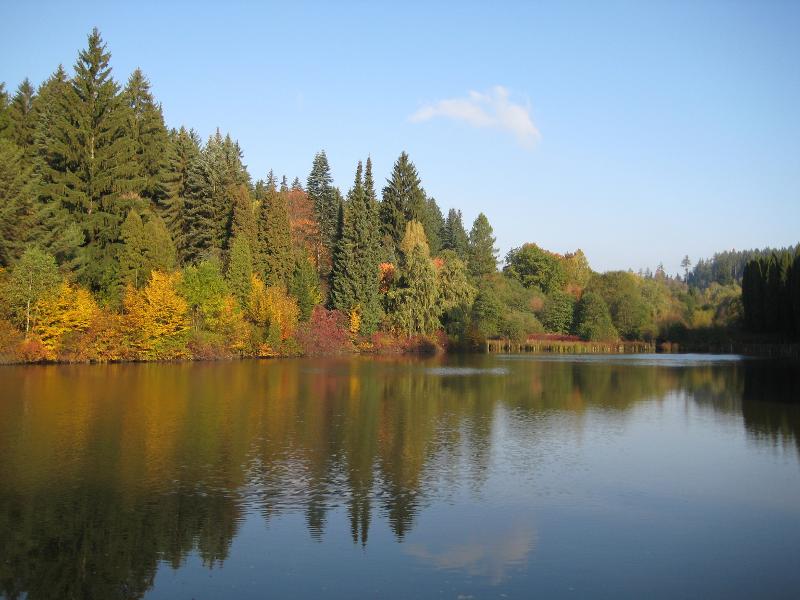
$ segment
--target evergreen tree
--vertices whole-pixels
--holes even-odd
[[[231,233],[234,238],[242,235],[249,245],[252,253],[258,247],[258,227],[257,212],[258,208],[250,196],[249,192],[245,186],[241,185],[235,190],[233,199],[234,203],[232,229]]]
[[[127,135],[133,142],[138,173],[142,183],[139,191],[141,196],[150,200],[153,208],[162,218],[169,218],[170,214],[169,196],[170,192],[170,139],[165,125],[161,108],[155,101],[150,90],[150,83],[138,67],[131,75],[123,92],[123,100],[128,109]]]
[[[35,209],[33,196],[35,191],[33,168],[25,161],[22,149],[8,139],[0,139],[0,266],[7,266],[17,258],[35,233],[34,229]]]
[[[280,186],[279,191],[281,193],[287,193],[289,190],[287,178],[284,174],[282,177]]]
[[[11,119],[8,113],[8,107],[9,101],[8,92],[6,91],[4,82],[0,82],[0,138],[10,138],[12,134],[11,125]]]
[[[370,334],[376,329],[381,317],[378,270],[380,254],[379,222],[374,192],[371,161],[367,160],[367,175],[362,183],[362,164],[358,164],[354,185],[349,194],[346,206],[342,211],[341,232],[334,255],[331,291],[331,305],[346,313],[356,313],[360,322],[360,333]],[[369,190],[364,183],[368,182]]]
[[[336,227],[338,212],[338,205],[335,188],[332,183],[332,178],[328,161],[324,150],[316,154],[313,162],[312,169],[308,177],[306,189],[308,196],[313,203],[323,242],[331,252],[335,245]]]
[[[251,282],[253,275],[253,259],[250,244],[243,233],[235,236],[231,245],[230,258],[227,273],[227,278],[229,289],[239,303],[240,307],[245,307],[251,290]]]
[[[238,145],[231,140],[230,135],[223,138],[218,129],[214,136],[210,137],[199,158],[190,169],[187,181],[187,193],[184,202],[182,237],[179,244],[184,262],[196,261],[205,256],[219,254],[228,247],[233,217],[234,198],[241,185],[248,187],[249,177],[241,160],[241,151]]]
[[[492,228],[488,220],[484,214],[480,213],[474,222],[469,235],[468,260],[469,268],[472,275],[476,277],[481,277],[493,273],[497,270],[497,251],[494,245],[495,241]]]
[[[88,47],[80,53],[75,66],[75,76],[58,97],[59,102],[49,123],[48,142],[44,159],[43,182],[46,196],[53,198],[70,213],[83,229],[85,240],[79,263],[79,276],[87,285],[106,294],[117,288],[116,257],[122,220],[130,208],[136,205],[136,193],[141,187],[141,180],[138,176],[133,142],[125,135],[128,111],[120,97],[118,87],[111,76],[110,56],[98,32],[95,28],[88,37]]]
[[[35,90],[28,78],[25,78],[18,88],[9,105],[8,112],[11,122],[11,138],[22,151],[28,160],[35,154],[35,133],[36,127],[34,106],[36,95]]]
[[[121,227],[122,248],[119,254],[119,267],[120,283],[123,288],[128,285],[139,288],[145,285],[149,279],[150,271],[145,251],[147,243],[142,218],[136,210],[130,210]]]
[[[145,247],[144,252],[150,271],[155,270],[163,272],[169,272],[174,271],[177,267],[177,251],[173,240],[166,225],[161,217],[151,213],[144,225],[144,229]]]
[[[291,187],[291,191],[300,192],[304,191],[303,187],[298,177],[295,177],[295,178],[292,183]]]
[[[290,294],[297,299],[299,311],[299,317],[301,321],[308,321],[313,311],[314,307],[321,299],[321,292],[319,286],[319,281],[313,260],[305,253],[299,253],[296,257],[289,289]]]
[[[442,251],[442,241],[445,223],[441,210],[436,202],[434,198],[428,198],[425,205],[423,225],[428,239],[431,255],[436,256]]]
[[[265,283],[269,286],[281,286],[285,289],[289,282],[294,266],[292,251],[291,228],[288,210],[288,193],[282,193],[275,189],[274,177],[270,171],[265,199],[261,202],[258,233],[260,256],[259,270],[263,275]]]
[[[394,165],[392,174],[383,190],[383,197],[380,209],[380,216],[383,235],[397,248],[404,236],[406,223],[410,220],[415,220],[424,223],[425,217],[426,197],[416,169],[406,153],[402,152]]]
[[[172,238],[177,242],[185,240],[184,203],[189,191],[189,182],[190,172],[200,157],[201,147],[199,138],[194,130],[187,130],[184,126],[177,130],[171,130],[170,135],[169,166],[169,197],[165,213],[162,217],[169,230]],[[179,248],[179,258],[184,259],[182,248]]]
[[[468,252],[469,242],[468,235],[463,224],[463,218],[460,210],[450,209],[447,216],[443,230],[442,237],[442,248],[445,250],[453,250],[463,262],[468,260]]]

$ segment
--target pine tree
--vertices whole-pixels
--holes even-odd
[[[9,99],[7,91],[6,91],[4,82],[0,82],[0,138],[11,138],[11,119],[8,110]]]
[[[130,208],[136,206],[136,193],[141,187],[141,180],[138,176],[133,142],[125,135],[128,111],[119,94],[119,88],[111,76],[110,56],[98,32],[95,28],[88,37],[88,47],[80,53],[75,66],[75,76],[57,97],[59,102],[49,124],[43,176],[46,197],[54,199],[71,214],[84,231],[85,245],[80,256],[79,277],[94,289],[108,294],[117,288],[116,258],[122,220]]]
[[[472,275],[476,277],[481,277],[493,273],[497,270],[497,251],[494,246],[495,240],[492,228],[488,220],[484,214],[481,212],[474,222],[469,235],[468,258],[469,269]]]
[[[282,177],[280,186],[279,191],[281,193],[287,193],[289,190],[287,177],[284,174]]]
[[[252,253],[258,246],[258,232],[257,207],[251,197],[249,192],[245,186],[241,185],[235,191],[233,201],[234,201],[233,214],[232,229],[231,233],[234,238],[239,235],[243,236],[249,245]]]
[[[150,200],[153,209],[163,218],[169,217],[170,169],[170,143],[161,108],[155,101],[150,90],[150,83],[138,67],[131,75],[123,92],[123,100],[128,109],[127,133],[134,145],[138,174],[142,182],[139,192],[141,196]]]
[[[314,307],[321,299],[321,292],[319,286],[319,281],[313,260],[305,252],[297,254],[289,288],[289,293],[297,299],[298,306],[300,313],[299,317],[301,321],[308,321],[313,311]]]
[[[383,190],[383,197],[381,205],[380,216],[383,235],[392,241],[396,250],[405,234],[405,225],[410,220],[424,222],[426,197],[415,167],[406,153],[402,152],[394,165],[392,174]]]
[[[302,184],[297,176],[295,178],[292,183],[291,187],[291,191],[298,192],[303,192],[304,190]]]
[[[460,210],[450,209],[447,216],[443,230],[442,239],[442,248],[445,250],[452,250],[464,261],[468,260],[468,250],[469,242],[468,235],[463,224],[463,218]]]
[[[335,189],[332,183],[332,178],[328,161],[324,150],[316,154],[307,182],[306,190],[308,196],[313,203],[323,242],[331,252],[335,243],[337,217],[338,213],[338,206]]]

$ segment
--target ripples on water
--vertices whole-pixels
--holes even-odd
[[[560,357],[521,355],[378,360],[358,358],[197,364],[29,367],[0,368],[0,593],[9,598],[262,597],[452,597],[515,595],[776,597],[800,588],[800,437],[800,378],[796,366],[722,356],[661,355]],[[753,556],[758,558],[758,572],[743,568]]]

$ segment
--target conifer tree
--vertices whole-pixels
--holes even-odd
[[[462,214],[460,210],[450,209],[447,216],[443,230],[442,241],[442,248],[445,250],[452,250],[465,262],[468,258],[468,250],[469,242],[467,233],[463,224]]]
[[[119,267],[120,283],[123,288],[128,285],[139,288],[146,284],[150,274],[148,262],[145,252],[147,243],[142,218],[136,210],[130,210],[121,227],[122,248],[119,254]]]
[[[366,334],[372,333],[380,321],[381,313],[378,276],[379,272],[380,250],[379,223],[371,170],[371,160],[367,160],[367,174],[364,181],[369,183],[369,190],[362,181],[362,164],[358,164],[354,185],[349,194],[342,216],[341,233],[334,256],[331,291],[331,305],[346,313],[357,313],[360,332]]]
[[[240,233],[235,236],[232,241],[227,276],[228,285],[231,292],[239,303],[240,307],[245,307],[251,290],[251,282],[253,275],[253,259],[250,244],[245,235]]]
[[[286,193],[290,190],[289,189],[287,178],[284,174],[282,177],[280,186],[279,191],[281,193]]]
[[[35,90],[28,78],[25,78],[18,88],[9,105],[8,112],[11,123],[11,138],[22,151],[27,159],[31,159],[35,152],[35,144],[36,116],[34,108],[36,95]]]
[[[494,246],[495,240],[492,228],[488,220],[484,214],[480,213],[474,222],[469,235],[468,258],[468,263],[471,274],[476,277],[481,277],[495,272],[497,268],[497,251]]]
[[[313,203],[323,242],[329,250],[333,249],[335,242],[338,205],[335,188],[332,183],[332,178],[326,154],[323,150],[315,155],[311,171],[308,177],[306,189],[308,196]]]
[[[431,255],[436,256],[442,251],[442,238],[445,222],[441,210],[436,202],[434,198],[428,198],[425,204],[423,225],[428,239]]]
[[[169,166],[169,197],[165,213],[162,217],[176,243],[182,239],[185,233],[184,210],[184,203],[189,191],[189,175],[191,170],[200,157],[200,140],[195,131],[182,127],[178,130],[171,130],[170,135]],[[183,260],[183,255],[179,247],[179,257]]]
[[[302,184],[297,176],[295,178],[292,183],[291,187],[291,191],[298,192],[303,192],[304,190]]]
[[[11,120],[8,111],[9,98],[8,93],[5,88],[5,83],[0,81],[0,138],[11,138]]]
[[[231,233],[234,238],[240,235],[244,237],[253,253],[258,246],[258,234],[257,209],[256,205],[250,196],[249,192],[245,186],[241,185],[234,191],[234,200],[232,229]]]
[[[150,83],[138,67],[131,75],[123,92],[123,100],[128,109],[127,136],[132,140],[137,165],[138,175],[141,180],[140,195],[150,201],[154,210],[163,218],[168,218],[170,211],[169,203],[170,183],[170,143],[161,108],[155,101],[150,90]]]
[[[163,272],[173,272],[177,267],[177,251],[173,240],[166,225],[161,217],[151,212],[144,226],[145,247],[144,252],[150,271],[155,270]]]
[[[426,197],[416,169],[406,153],[402,152],[394,165],[392,174],[383,190],[383,196],[380,213],[382,233],[393,242],[396,250],[405,234],[405,225],[410,220],[424,222]]]
[[[288,210],[288,193],[282,193],[275,189],[274,178],[270,172],[265,199],[261,203],[258,225],[259,248],[261,255],[260,271],[263,275],[265,283],[269,286],[287,286],[294,267],[292,251],[291,229]]]
[[[304,252],[300,252],[296,257],[289,289],[290,294],[297,299],[299,311],[299,317],[301,321],[308,321],[313,311],[314,307],[321,299],[321,292],[319,286],[319,281],[313,260]]]
[[[128,210],[136,204],[136,193],[142,186],[137,172],[134,145],[126,135],[128,111],[121,99],[118,87],[111,75],[110,56],[98,32],[95,28],[88,37],[88,47],[80,52],[75,67],[75,76],[65,88],[49,125],[49,138],[44,163],[43,184],[49,197],[54,198],[71,214],[84,231],[85,243],[79,262],[79,277],[94,289],[106,294],[116,289],[116,254],[119,242],[121,224]]]
[[[33,167],[25,162],[22,149],[8,139],[0,139],[0,266],[7,266],[21,254],[26,244],[33,241],[35,212],[34,200],[35,186]]]

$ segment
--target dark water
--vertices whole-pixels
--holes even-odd
[[[795,366],[723,357],[661,356],[562,359],[534,357],[473,356],[419,360],[362,358],[161,365],[18,367],[0,369],[0,596],[11,598],[501,598],[564,597],[709,598],[800,597],[800,374]]]

